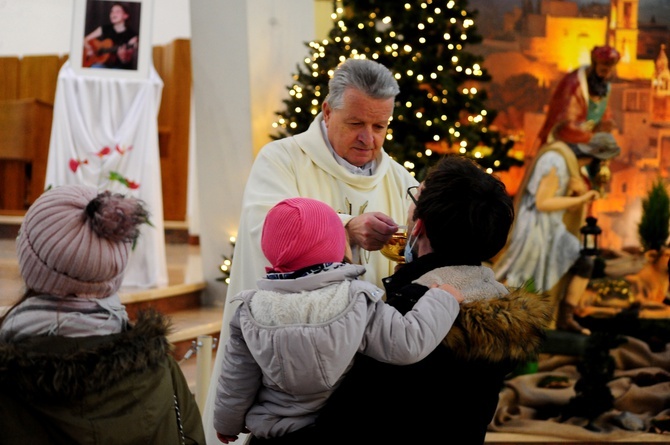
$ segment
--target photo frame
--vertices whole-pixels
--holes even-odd
[[[151,23],[153,0],[128,0],[124,1],[106,0],[75,0],[74,5],[71,49],[69,58],[71,66],[76,73],[89,76],[138,79],[148,78],[152,61],[152,36]]]

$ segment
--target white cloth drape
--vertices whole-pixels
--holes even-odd
[[[161,98],[163,83],[152,65],[149,79],[136,79],[84,76],[75,73],[67,61],[59,73],[55,100],[45,188],[69,184],[84,184],[138,198],[143,201],[150,213],[151,226],[145,225],[141,228],[141,235],[131,255],[122,286],[145,288],[168,285],[167,273],[157,119]]]

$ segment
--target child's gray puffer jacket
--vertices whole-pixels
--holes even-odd
[[[459,304],[448,292],[431,288],[405,316],[382,301],[383,290],[367,282],[356,279],[366,271],[363,266],[347,264],[338,268],[294,279],[263,279],[258,282],[259,290],[243,291],[233,299],[243,301],[230,323],[230,338],[226,346],[214,410],[214,428],[222,434],[238,435],[245,426],[258,438],[276,437],[312,424],[320,409],[352,365],[355,353],[359,352],[381,361],[397,364],[412,364],[426,357],[447,334],[459,312]]]

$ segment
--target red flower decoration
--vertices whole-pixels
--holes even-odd
[[[111,153],[111,148],[107,146],[106,146],[100,150],[100,151],[96,153],[96,157],[97,156],[101,158]]]
[[[72,158],[69,162],[69,167],[72,172],[76,173],[77,169],[78,169],[79,165],[86,164],[88,164],[88,160],[83,160],[83,161]]]
[[[121,154],[122,155],[126,153],[124,152],[130,151],[132,148],[132,146],[124,147],[120,145],[117,144],[115,148],[117,152]]]

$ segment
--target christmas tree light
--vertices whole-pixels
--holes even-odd
[[[230,284],[230,276],[233,258],[233,254],[231,253],[230,257],[226,256],[227,255],[222,255],[222,261],[218,268],[222,272],[223,276],[216,279],[218,281],[222,281],[226,284]],[[234,249],[236,241],[236,237],[232,236],[229,239],[231,247],[231,252],[234,252]]]
[[[477,161],[491,172],[522,163],[506,153],[515,143],[488,128],[496,113],[485,108],[487,94],[481,85],[491,79],[481,65],[483,58],[464,50],[469,45],[477,45],[482,39],[475,26],[476,11],[468,11],[466,1],[423,0],[403,3],[377,0],[343,0],[334,2],[333,27],[326,40],[305,43],[310,52],[293,76],[294,84],[288,87],[289,97],[283,101],[286,109],[278,112],[272,137],[276,139],[300,133],[306,130],[318,112],[328,90],[328,81],[338,64],[350,57],[372,59],[390,68],[399,83],[400,89],[384,147],[387,152],[420,180],[429,168],[445,153],[460,153]]]

